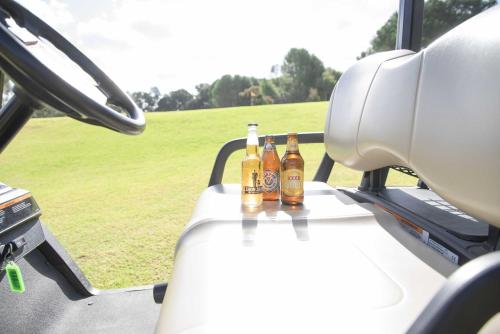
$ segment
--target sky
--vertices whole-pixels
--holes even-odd
[[[163,94],[182,87],[194,93],[197,83],[210,83],[225,74],[237,74],[265,78],[271,77],[271,67],[275,64],[281,64],[288,50],[293,47],[304,48],[319,57],[325,65],[343,71],[356,61],[356,57],[367,48],[376,31],[398,7],[398,0],[186,0],[17,0],[51,25],[88,56],[125,91],[147,91],[155,85]]]

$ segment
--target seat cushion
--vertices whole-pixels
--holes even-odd
[[[500,35],[498,24],[500,17],[500,6],[496,6],[472,18],[440,37],[428,47],[418,53],[400,50],[376,54],[363,59],[344,72],[334,91],[326,120],[325,135],[326,150],[332,159],[354,169],[367,171],[393,165],[409,166],[434,191],[450,203],[470,215],[500,227],[500,120]]]
[[[403,332],[408,328],[446,279],[446,274],[434,268],[454,268],[452,264],[405,232],[393,217],[369,204],[361,204],[323,183],[305,182],[305,205],[294,207],[281,205],[277,202],[266,203],[258,210],[248,211],[241,207],[239,185],[218,185],[206,189],[199,199],[196,209],[178,244],[174,268],[162,307],[157,333],[332,333],[350,332],[391,333]]]

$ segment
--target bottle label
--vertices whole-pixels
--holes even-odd
[[[282,191],[284,195],[291,196],[302,196],[304,192],[303,181],[303,171],[299,169],[289,169],[284,171],[283,170],[282,181]]]
[[[253,170],[249,175],[246,175],[247,179],[243,186],[243,192],[246,194],[259,194],[263,192],[263,188],[261,184],[261,181],[259,173],[257,170]]]
[[[251,186],[245,186],[244,189],[244,193],[247,194],[260,194],[264,191],[262,191],[262,186],[253,187]]]
[[[274,192],[278,190],[279,186],[279,170],[265,169],[264,172],[264,177],[263,181],[264,185],[264,192]]]

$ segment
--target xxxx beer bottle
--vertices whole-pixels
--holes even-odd
[[[262,175],[262,162],[258,152],[258,145],[259,147],[257,132],[257,124],[248,124],[248,130],[246,154],[242,162],[242,172],[241,193],[242,197],[241,200],[243,205],[249,207],[256,207],[261,205],[263,198]]]
[[[296,133],[288,133],[286,152],[281,161],[281,198],[283,203],[294,205],[303,203],[304,195],[304,161],[300,154],[298,146],[298,137]]]
[[[280,196],[280,160],[275,147],[274,142],[274,138],[271,136],[266,136],[264,146],[262,157],[263,167],[263,200],[268,201],[275,201],[279,200]]]

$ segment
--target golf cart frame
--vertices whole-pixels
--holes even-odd
[[[31,285],[32,289],[26,292],[31,303],[19,303],[20,297],[0,289],[1,296],[0,311],[3,315],[0,331],[11,331],[16,328],[30,332],[42,331],[53,332],[66,332],[69,328],[80,327],[81,332],[93,325],[92,329],[110,332],[145,332],[153,330],[159,313],[159,306],[167,290],[167,284],[114,290],[98,290],[93,287],[79,268],[51,233],[39,221],[40,211],[33,201],[33,214],[0,235],[0,253],[4,253],[7,245],[14,243],[13,254],[14,259],[29,257],[22,269]],[[489,319],[500,310],[500,303],[498,282],[500,278],[500,257],[498,253],[491,253],[461,268],[445,285],[429,304],[410,329],[410,333],[428,333],[441,332],[465,333],[476,331]],[[470,240],[465,240],[446,232],[447,227],[438,224],[432,219],[419,216],[406,209],[408,202],[404,199],[391,197],[385,187],[389,168],[382,168],[364,173],[358,191],[341,190],[346,194],[360,202],[368,202],[378,205],[395,216],[424,228],[438,241],[458,254],[458,264],[463,264],[489,251],[499,249],[499,230],[489,225],[486,236],[473,230]],[[396,49],[420,50],[424,0],[400,0]],[[37,105],[26,95],[17,90],[16,96],[3,107],[0,113],[0,150],[4,149],[31,116]],[[234,152],[245,147],[245,140],[240,138],[226,143],[218,153],[208,186],[221,184],[227,159]],[[313,180],[324,182],[328,180],[335,162],[325,153]],[[323,133],[299,133],[299,143],[324,143]],[[64,309],[79,314],[59,322],[69,327],[51,327],[54,319],[68,316],[57,312]],[[284,144],[286,139],[284,135],[276,135],[276,144]],[[427,186],[420,182],[419,186],[424,190]],[[263,137],[258,140],[263,143]]]

